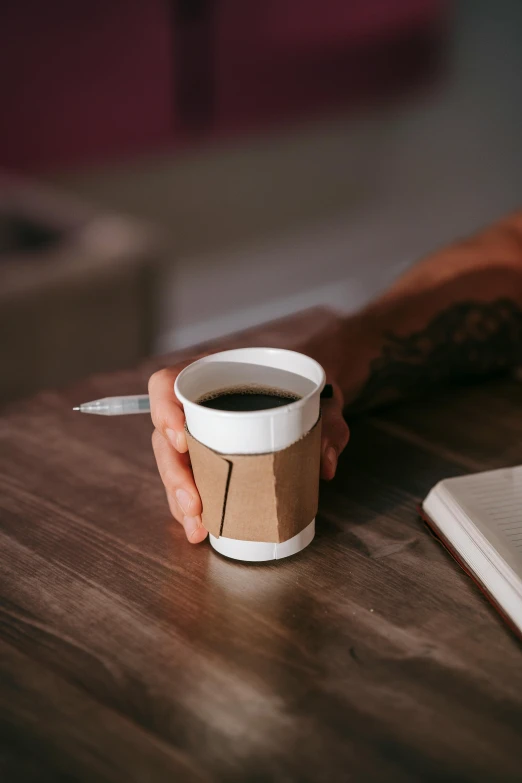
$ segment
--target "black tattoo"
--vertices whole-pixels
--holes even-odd
[[[329,399],[333,398],[333,386],[330,384],[326,384],[323,389],[323,390],[320,395],[321,400],[322,399]]]
[[[522,364],[522,311],[516,303],[507,298],[488,303],[462,302],[452,306],[440,313],[421,331],[402,337],[390,333],[386,334],[381,356],[371,362],[368,379],[353,406],[355,410],[364,409],[405,397],[411,397],[451,382],[461,383],[495,373],[499,373]]]

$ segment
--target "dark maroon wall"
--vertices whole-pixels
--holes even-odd
[[[264,126],[385,94],[389,87],[415,79],[429,61],[445,3],[436,0],[160,0],[2,0],[0,11],[0,164],[16,169],[29,170],[128,156],[170,146],[191,144]]]

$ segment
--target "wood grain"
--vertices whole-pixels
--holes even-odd
[[[146,417],[104,418],[74,416],[70,409],[76,402],[110,394],[142,391],[155,361],[127,373],[94,377],[63,392],[49,392],[11,409],[0,420],[0,778],[7,783],[22,781],[228,781],[520,781],[522,764],[522,649],[480,593],[418,520],[416,505],[439,478],[522,461],[521,388],[507,381],[467,389],[352,422],[352,440],[334,482],[322,487],[317,536],[312,546],[295,558],[266,565],[246,565],[221,558],[206,545],[191,546],[170,519],[150,448],[151,423]]]

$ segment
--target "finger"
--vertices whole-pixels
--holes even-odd
[[[183,514],[187,516],[200,515],[202,511],[201,500],[193,477],[188,454],[180,454],[171,448],[169,444],[156,429],[152,437],[153,448],[161,478],[168,493],[175,498]]]
[[[180,454],[173,450],[159,431],[155,430],[152,439],[152,444],[160,475],[165,487],[170,510],[173,515],[183,526],[189,541],[196,543],[203,540],[207,534],[202,525],[201,516],[202,509],[201,500],[195,484],[189,461],[188,454]]]
[[[189,542],[194,544],[202,542],[207,537],[208,532],[202,524],[201,516],[191,517],[184,516],[175,498],[173,498],[167,492],[167,498],[171,512],[174,517],[182,526],[184,528],[185,534]]]
[[[174,382],[181,368],[168,368],[156,372],[150,377],[148,386],[151,410],[151,416],[154,426],[178,452],[185,453],[188,448],[185,432],[185,419],[183,409],[174,392]]]
[[[334,394],[334,398],[322,402],[322,440],[321,477],[326,480],[331,480],[335,475],[339,456],[347,445],[349,438],[349,429],[343,417],[343,405],[341,393]]]

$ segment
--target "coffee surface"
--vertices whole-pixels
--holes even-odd
[[[197,402],[204,407],[227,411],[242,412],[271,409],[283,406],[301,399],[300,395],[278,388],[258,386],[235,386],[203,395]]]

